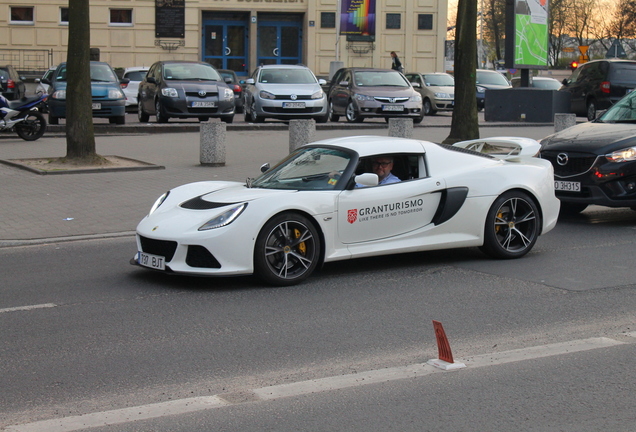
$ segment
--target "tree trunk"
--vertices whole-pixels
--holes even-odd
[[[459,0],[457,9],[455,59],[454,63],[455,77],[455,106],[453,110],[450,135],[444,140],[444,144],[452,144],[459,141],[479,138],[478,116],[477,112],[476,93],[477,38],[476,36],[477,4],[476,0]]]
[[[90,33],[89,0],[69,0],[69,33],[67,63],[66,123],[67,159],[99,160],[96,152],[92,112],[92,103],[90,73]]]

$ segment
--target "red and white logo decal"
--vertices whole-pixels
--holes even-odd
[[[350,209],[352,210],[348,210],[347,217],[348,222],[351,224],[352,224],[357,221],[357,216],[358,212],[357,209]]]

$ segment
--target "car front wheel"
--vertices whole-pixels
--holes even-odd
[[[249,121],[253,123],[262,123],[265,119],[266,118],[259,116],[256,112],[256,108],[255,103],[256,102],[252,101],[249,112]]]
[[[507,259],[522,257],[532,249],[540,233],[540,217],[535,201],[522,191],[509,191],[498,197],[491,207],[486,217],[484,237],[484,244],[480,249],[486,254],[495,258]]]
[[[149,115],[144,111],[140,95],[138,98],[138,119],[140,123],[147,123],[149,120]]]
[[[361,122],[365,119],[364,118],[360,116],[353,102],[351,100],[347,106],[345,115],[348,122],[353,123],[357,123]]]
[[[286,213],[276,216],[267,222],[260,232],[256,241],[254,253],[254,266],[256,275],[269,284],[280,286],[287,286],[297,284],[309,277],[318,265],[320,259],[321,243],[319,234],[313,223],[302,215],[291,213]]]
[[[155,104],[156,114],[156,122],[159,123],[167,123],[169,119],[169,118],[165,113],[162,107],[161,102],[157,99]]]

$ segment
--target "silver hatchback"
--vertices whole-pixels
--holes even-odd
[[[321,86],[326,84],[325,80],[317,78],[308,67],[297,65],[264,65],[257,68],[246,83],[244,110],[245,121],[256,123],[262,122],[267,118],[287,120],[297,118],[312,118],[321,123],[328,121],[327,100]]]

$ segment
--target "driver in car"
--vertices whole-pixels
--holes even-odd
[[[394,183],[402,181],[390,171],[393,169],[393,158],[390,156],[381,156],[373,159],[372,164],[372,172],[378,175],[379,180],[378,185]]]

